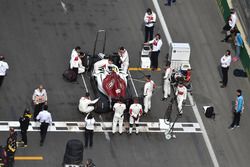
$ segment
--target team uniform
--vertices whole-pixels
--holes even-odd
[[[156,21],[156,15],[153,11],[151,14],[149,14],[146,12],[144,17],[145,29],[145,38],[144,42],[148,42],[148,39],[151,40],[153,39],[154,28],[154,24]]]
[[[135,103],[131,105],[129,109],[130,116],[129,121],[130,126],[129,131],[130,135],[132,133],[132,129],[134,124],[136,125],[136,132],[138,135],[139,131],[139,119],[143,112],[142,109],[142,105],[137,103]]]
[[[156,68],[157,70],[158,66],[158,58],[162,44],[163,44],[161,39],[157,39],[155,38],[147,43],[152,44],[152,50],[150,58],[151,60],[151,68]]]
[[[121,63],[121,67],[124,72],[127,72],[129,65],[129,58],[128,53],[126,49],[123,50],[126,52],[122,53],[122,54],[118,52],[118,53],[120,57]]]
[[[80,98],[78,107],[79,111],[85,113],[89,113],[94,110],[94,106],[90,106],[88,105],[94,104],[100,99],[97,99],[93,100],[93,101],[85,97],[81,97],[81,100]]]
[[[24,146],[27,146],[27,131],[29,126],[31,115],[32,114],[24,114],[24,116],[20,117],[19,121],[20,125],[22,140],[24,142]]]
[[[165,74],[163,78],[164,80],[164,88],[163,86],[164,92],[164,98],[168,98],[166,97],[170,96],[171,92],[171,88],[170,84],[171,76],[172,69],[169,67],[168,67],[165,72]]]
[[[9,68],[8,63],[3,61],[0,61],[0,88],[2,84],[5,76],[6,76],[6,72]]]
[[[113,107],[114,114],[113,121],[112,132],[115,133],[116,131],[116,127],[118,122],[119,124],[119,132],[121,135],[123,126],[124,115],[124,111],[126,110],[126,105],[123,103],[118,103],[120,102],[116,103],[115,103]]]
[[[147,113],[148,113],[148,112],[151,108],[151,99],[153,91],[155,87],[155,85],[154,81],[150,80],[151,81],[146,82],[144,86],[144,112]]]
[[[175,95],[177,96],[177,101],[179,113],[182,114],[183,112],[182,108],[183,104],[183,101],[186,100],[187,94],[187,88],[183,85],[178,85],[176,91]]]

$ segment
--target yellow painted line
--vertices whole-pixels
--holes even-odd
[[[149,68],[141,68],[131,67],[130,66],[129,71],[145,71],[143,70],[147,71],[151,71],[153,69]],[[161,71],[161,68],[158,68],[154,71]]]
[[[18,160],[43,160],[43,157],[41,156],[15,156],[15,158],[13,159]]]

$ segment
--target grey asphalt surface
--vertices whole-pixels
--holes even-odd
[[[85,92],[82,82],[79,77],[78,84],[66,83],[62,78],[62,73],[68,66],[71,50],[79,44],[86,52],[92,54],[95,36],[98,29],[107,29],[107,38],[106,53],[112,53],[120,46],[127,48],[131,59],[130,67],[137,67],[139,63],[139,53],[141,49],[143,40],[143,26],[142,21],[145,11],[149,7],[153,8],[152,2],[148,0],[108,0],[104,1],[92,0],[86,0],[64,1],[68,10],[65,14],[59,1],[22,1],[6,0],[0,2],[0,31],[0,44],[1,54],[5,55],[10,67],[9,73],[0,89],[0,109],[1,115],[0,120],[17,120],[22,113],[25,106],[30,106],[32,93],[37,85],[43,83],[48,92],[49,109],[55,121],[82,121],[83,117],[77,110],[78,100]],[[235,97],[235,90],[240,87],[244,92],[246,112],[250,105],[246,103],[249,96],[249,81],[244,78],[236,78],[233,74],[233,69],[242,68],[239,62],[231,64],[228,87],[222,90],[219,86],[220,75],[218,70],[219,59],[230,45],[220,42],[224,35],[219,32],[224,24],[215,1],[187,1],[181,0],[171,7],[164,7],[162,0],[159,2],[169,30],[174,42],[189,42],[192,50],[191,60],[193,87],[193,94],[201,114],[203,105],[214,105],[217,115],[215,121],[207,119],[202,115],[203,120],[220,165],[230,167],[240,166],[244,167],[248,166],[249,145],[248,141],[249,135],[247,118],[250,114],[245,112],[242,118],[241,128],[231,131],[227,129],[231,121],[231,102]],[[193,166],[197,167],[204,166],[213,166],[205,145],[204,140],[200,134],[178,134],[176,140],[166,141],[163,134],[148,133],[130,137],[125,134],[121,136],[115,136],[111,138],[111,143],[107,142],[102,133],[95,134],[95,144],[92,150],[86,150],[83,158],[92,157],[98,166]],[[79,133],[49,133],[44,148],[39,148],[39,133],[33,132],[29,134],[29,149],[18,150],[17,155],[44,155],[44,161],[36,162],[17,161],[16,166],[60,166],[61,161],[67,140],[73,138],[83,139],[83,135]],[[152,102],[152,112],[141,120],[144,121],[156,121],[163,116],[167,103],[159,100],[163,96],[159,87],[155,92]],[[180,122],[196,122],[191,107],[185,107],[185,113]],[[161,68],[165,64],[166,56],[168,50],[166,38],[162,35],[164,45],[159,60]],[[161,87],[161,72],[145,72],[146,74],[151,73],[154,81]],[[135,86],[141,96],[143,83],[135,81]],[[139,72],[131,72],[133,78],[141,80],[143,75]],[[0,132],[1,144],[4,144],[7,136],[7,132]],[[162,33],[162,29],[158,21],[154,31]],[[111,121],[112,114],[103,115],[105,121]]]

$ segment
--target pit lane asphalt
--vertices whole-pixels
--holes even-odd
[[[49,100],[49,108],[53,115],[54,120],[79,121],[83,119],[76,109],[80,95],[84,95],[84,88],[82,83],[76,84],[65,83],[62,79],[61,74],[67,68],[70,53],[73,47],[80,45],[84,51],[92,53],[95,34],[98,29],[107,29],[108,35],[106,53],[111,53],[122,45],[128,49],[131,61],[131,67],[138,66],[139,54],[143,40],[143,27],[142,20],[146,8],[153,7],[152,1],[65,1],[69,13],[65,14],[59,1],[11,1],[2,1],[0,6],[1,18],[1,36],[0,41],[2,54],[4,54],[11,68],[3,85],[0,89],[2,98],[0,100],[1,120],[17,120],[26,105],[30,106],[30,100],[34,89],[38,84],[43,83],[48,92]],[[249,135],[246,118],[249,114],[245,113],[242,122],[241,128],[231,132],[226,129],[231,120],[230,109],[231,102],[234,98],[234,90],[240,85],[245,93],[250,88],[246,79],[235,78],[232,74],[232,68],[243,68],[237,63],[231,66],[228,89],[220,90],[218,82],[220,79],[217,68],[220,57],[229,46],[218,41],[224,36],[219,32],[224,23],[217,8],[215,1],[194,1],[189,2],[179,1],[172,8],[167,8],[160,2],[162,11],[174,41],[179,42],[190,42],[192,51],[191,62],[193,69],[194,96],[200,110],[203,105],[214,104],[218,115],[216,121],[203,119],[221,166],[235,166],[238,162],[242,167],[248,164],[249,147],[247,140]],[[191,133],[187,139],[184,134],[177,138],[181,142],[166,142],[162,133],[158,138],[156,134],[143,134],[135,138],[142,144],[138,149],[134,144],[132,152],[126,148],[133,143],[121,142],[125,149],[119,149],[128,160],[131,152],[134,156],[147,152],[145,145],[151,150],[159,147],[152,155],[157,155],[158,161],[156,166],[161,166],[167,164],[171,166],[211,166],[211,162],[202,138]],[[105,139],[96,135],[96,144],[101,146],[93,149],[92,159],[103,160],[104,149],[100,149]],[[64,149],[66,141],[71,138],[72,134],[53,134],[50,142],[49,135],[47,142],[54,146],[54,141],[59,139],[63,140],[59,147]],[[164,112],[165,104],[160,99],[162,95],[157,89],[152,104]],[[182,121],[195,121],[191,108],[188,109]],[[168,48],[164,44],[159,61],[162,68],[164,61]],[[31,143],[32,149],[19,153],[28,154],[40,150],[39,146]],[[150,114],[149,121],[155,120],[163,115],[161,111]],[[160,84],[161,73],[152,73],[153,80]],[[137,165],[144,165],[148,160],[148,156],[142,156]],[[53,152],[51,157],[57,158],[59,165],[63,153],[59,155]],[[163,161],[169,157],[164,155],[166,150],[172,156],[170,162]],[[52,151],[49,146],[45,146],[44,157]],[[120,163],[122,159],[116,156],[115,160],[119,166],[128,166]],[[156,32],[162,33],[160,24],[156,23]],[[6,134],[1,131],[1,140],[4,144]],[[52,164],[55,160],[46,159],[43,163]],[[142,84],[135,82],[138,91],[142,88]],[[188,151],[183,155],[192,155],[192,157],[182,156],[182,150]],[[38,137],[32,136],[30,140],[39,141]],[[131,72],[134,78],[137,72]],[[250,94],[244,93],[245,99]],[[167,43],[163,37],[163,44]],[[108,157],[106,161],[112,161]],[[151,136],[150,141],[147,136]],[[240,139],[241,143],[236,140]]]

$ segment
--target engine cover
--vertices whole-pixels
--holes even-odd
[[[126,82],[115,72],[110,73],[112,74],[107,75],[105,79],[103,81],[102,85],[104,90],[106,91],[107,95],[108,96],[112,98],[125,97],[126,95]]]

